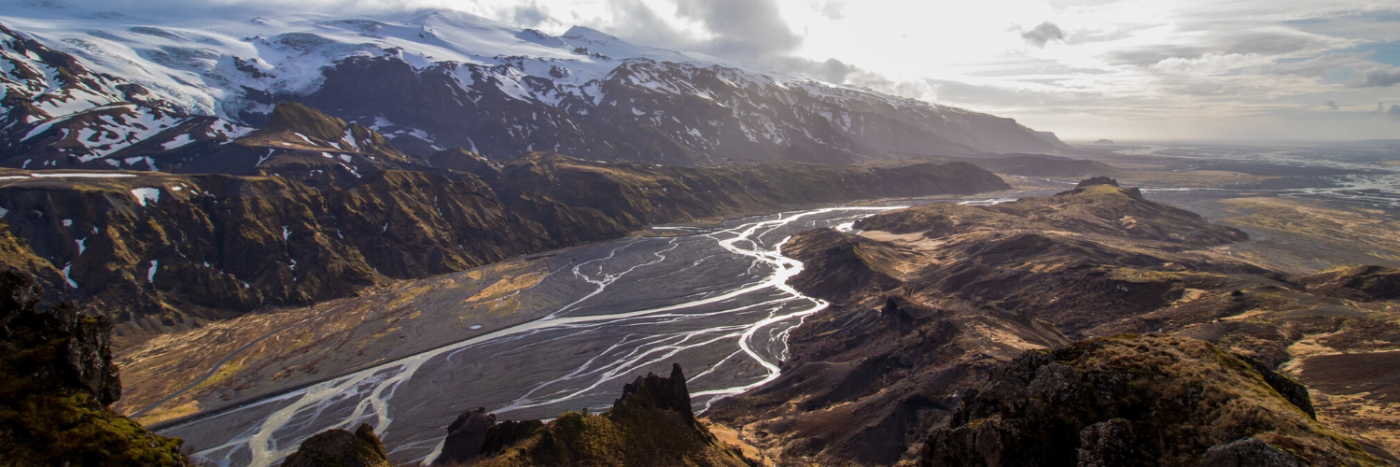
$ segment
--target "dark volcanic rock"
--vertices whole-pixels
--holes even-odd
[[[1117,418],[1089,425],[1079,432],[1078,467],[1111,467],[1132,465],[1134,460],[1140,458],[1139,445],[1132,428],[1132,423],[1125,419]]]
[[[624,385],[622,396],[615,400],[611,415],[618,417],[626,417],[628,413],[654,410],[675,412],[691,423],[696,423],[685,378],[679,364],[674,364],[669,377],[661,377],[651,373],[643,377],[639,376],[633,383]]]
[[[386,451],[370,425],[362,423],[354,433],[344,430],[335,429],[320,433],[303,441],[297,452],[287,457],[281,467],[389,467]]]
[[[503,453],[506,449],[531,437],[544,428],[545,424],[538,420],[525,420],[521,421],[507,420],[491,427],[487,433],[485,439],[480,448],[479,454],[483,456],[493,456]]]
[[[13,270],[2,270],[0,276],[0,294],[6,295],[0,315],[0,322],[5,322],[5,337],[22,339],[28,337],[49,340],[44,345],[53,352],[46,355],[34,355],[39,361],[27,361],[28,365],[18,367],[37,387],[76,388],[93,394],[102,405],[109,405],[120,398],[121,384],[117,368],[111,360],[111,337],[112,325],[109,319],[80,316],[75,307],[65,303],[42,312],[33,308],[42,288],[31,278]]]
[[[0,465],[135,466],[180,466],[189,464],[180,452],[181,440],[154,435],[130,420],[112,413],[106,406],[120,398],[121,386],[116,366],[112,363],[110,346],[112,325],[106,318],[79,315],[71,304],[61,304],[48,310],[38,310],[33,307],[42,293],[36,281],[18,272],[4,269],[0,271],[0,346]]]
[[[492,429],[496,419],[494,414],[486,414],[484,407],[465,411],[448,427],[448,434],[444,442],[443,448],[438,458],[434,461],[434,465],[454,465],[466,462],[482,452],[482,447],[487,439],[488,431]]]
[[[1380,462],[1354,442],[1339,438],[1273,389],[1255,367],[1205,342],[1186,339],[1126,335],[1080,342],[1054,351],[1032,351],[995,370],[985,385],[966,394],[948,426],[931,432],[921,455],[920,466],[954,466],[1195,465],[1207,460],[1203,465],[1292,465],[1277,447],[1283,446],[1312,465],[1375,465]],[[1230,444],[1245,437],[1255,437],[1255,442]],[[1263,463],[1231,464],[1241,459]]]

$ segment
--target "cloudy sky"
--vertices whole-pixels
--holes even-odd
[[[760,66],[1015,118],[1036,129],[1054,131],[1066,140],[1332,140],[1400,138],[1400,0],[528,0],[302,0],[303,7],[344,11],[446,7],[560,35],[574,24],[592,27],[640,44],[700,53]],[[284,0],[211,0],[267,8],[285,4]]]
[[[449,5],[510,23],[559,33],[575,24],[591,26],[636,42],[706,53],[730,59],[1015,118],[1035,128],[1055,131],[1064,138],[1277,140],[1400,138],[1400,1],[1334,0],[902,0],[607,0],[509,2],[460,0]]]

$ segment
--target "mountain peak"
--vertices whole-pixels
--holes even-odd
[[[597,43],[616,43],[627,44],[627,42],[619,38],[585,26],[573,26],[560,37],[585,40]]]
[[[339,139],[347,124],[343,120],[328,115],[318,110],[296,102],[285,102],[279,104],[275,107],[264,131],[291,131],[305,134],[312,137],[327,140],[334,140]]]

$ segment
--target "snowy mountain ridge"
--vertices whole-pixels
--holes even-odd
[[[715,59],[631,44],[589,28],[575,27],[560,36],[506,26],[469,14],[444,9],[383,15],[370,19],[303,13],[248,18],[83,11],[52,1],[8,5],[0,15],[0,70],[7,96],[0,128],[11,148],[0,164],[19,166],[19,156],[34,160],[33,151],[67,140],[68,151],[38,156],[47,167],[82,165],[110,156],[134,157],[136,143],[177,127],[201,127],[201,132],[185,139],[229,142],[263,124],[276,102],[298,100],[382,132],[419,157],[458,145],[494,159],[538,149],[598,159],[628,159],[704,165],[729,160],[795,159],[828,162],[847,162],[898,155],[962,155],[986,152],[1054,152],[1064,146],[1058,140],[998,117],[804,78],[756,70]],[[83,118],[93,135],[76,138],[48,131]],[[159,147],[178,138],[172,132]]]

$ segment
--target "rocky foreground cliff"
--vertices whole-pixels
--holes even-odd
[[[104,317],[79,314],[74,306],[63,304],[43,311],[35,307],[43,293],[41,286],[31,278],[12,270],[0,270],[0,465],[17,467],[46,465],[85,466],[182,466],[190,464],[181,452],[181,440],[163,437],[150,432],[137,423],[113,413],[108,406],[121,397],[121,383],[118,370],[111,358],[111,321]]]

